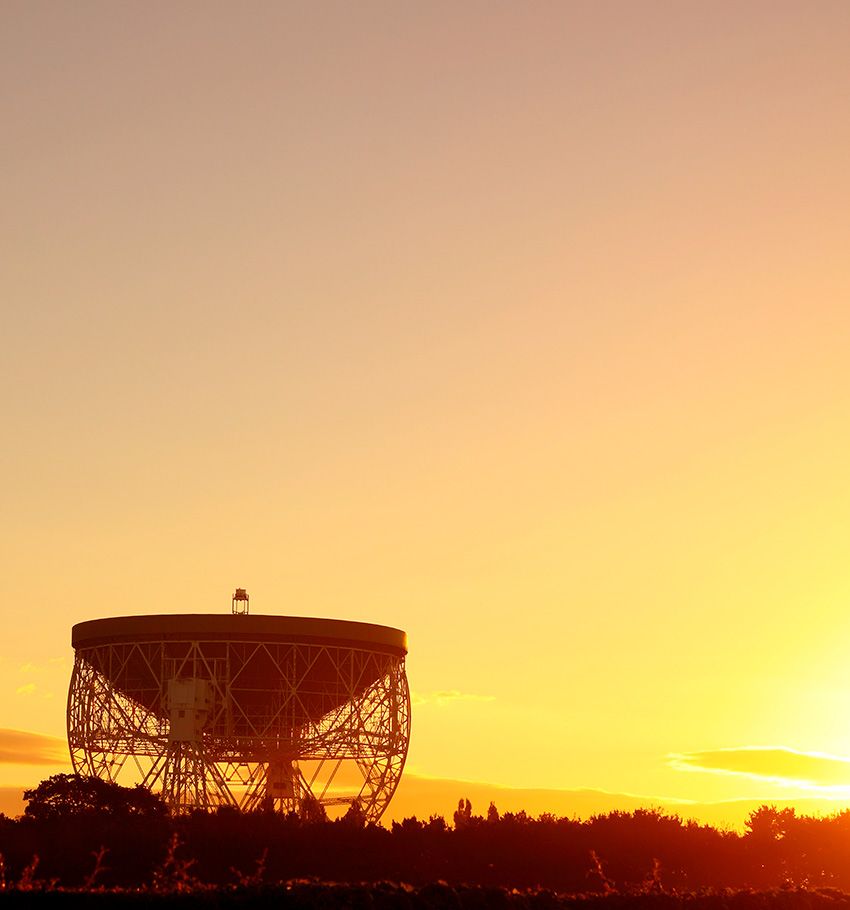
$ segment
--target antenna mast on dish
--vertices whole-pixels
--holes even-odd
[[[232,598],[232,614],[248,615],[249,611],[249,596],[245,588],[237,588]]]

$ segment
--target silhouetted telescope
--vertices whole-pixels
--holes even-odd
[[[118,617],[81,622],[72,628],[75,663],[70,685],[67,720],[69,746],[75,772],[125,784],[140,783],[162,795],[174,813],[228,805],[244,809],[308,813],[320,804],[329,815],[358,810],[368,820],[378,820],[389,802],[401,776],[409,744],[410,698],[405,669],[407,635],[396,628],[341,620],[248,614],[248,595],[237,588],[231,614],[183,614]]]

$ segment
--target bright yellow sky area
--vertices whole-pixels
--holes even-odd
[[[234,586],[248,587],[254,612],[334,616],[395,625],[408,630],[414,707],[410,772],[528,789],[577,788],[702,801],[850,793],[850,773],[828,757],[850,757],[850,230],[850,4],[839,2],[246,3],[25,3],[0,9],[0,312],[2,412],[0,566],[0,727],[62,737],[73,622],[132,612],[228,611]],[[0,743],[0,785],[30,784],[50,768],[24,765]]]

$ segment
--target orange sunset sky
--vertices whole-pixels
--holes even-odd
[[[56,3],[10,0],[0,4],[0,387],[3,401],[0,488],[0,784],[7,796],[68,765],[63,740],[73,622],[128,613],[229,611],[233,587],[248,587],[253,612],[328,616],[394,625],[409,632],[414,725],[407,773],[392,813],[444,811],[469,791],[477,811],[496,785],[500,807],[587,811],[632,797],[682,806],[701,817],[738,819],[704,805],[732,800],[813,800],[822,808],[850,806],[850,3],[841,2],[480,2]]]

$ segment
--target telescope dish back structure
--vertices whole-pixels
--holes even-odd
[[[288,812],[341,814],[355,806],[371,822],[381,817],[398,784],[406,758],[410,729],[410,695],[405,671],[406,633],[389,627],[337,620],[261,615],[182,614],[121,617],[81,622],[71,629],[75,660],[68,697],[67,724],[71,758],[75,772],[125,784],[140,783],[160,794],[175,813],[228,805],[247,811],[262,808]]]

